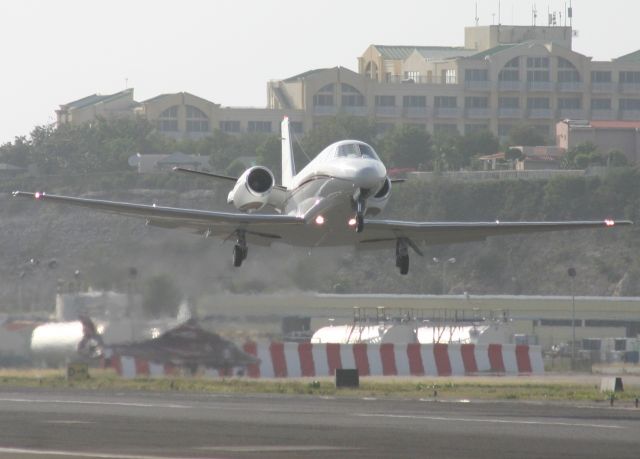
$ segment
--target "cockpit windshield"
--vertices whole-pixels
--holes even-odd
[[[366,158],[379,160],[379,159],[374,150],[369,146],[365,144],[359,143],[351,143],[347,144],[338,145],[336,157],[357,158]]]

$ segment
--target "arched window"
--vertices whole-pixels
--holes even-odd
[[[515,57],[506,63],[502,70],[499,73],[498,77],[499,81],[520,81],[520,69],[519,71],[520,63],[520,57]]]
[[[161,113],[158,119],[158,130],[166,132],[178,132],[178,106],[176,105],[168,108]]]
[[[334,102],[335,85],[333,83],[326,85],[319,90],[313,97],[313,102],[314,106],[331,106],[335,105]]]
[[[580,82],[580,76],[578,71],[572,63],[566,59],[558,56],[558,82],[562,83],[567,82]]]
[[[378,79],[378,67],[376,63],[374,62],[368,62],[365,68],[365,74],[370,78],[376,80]]]
[[[342,93],[341,100],[342,106],[351,107],[361,107],[365,105],[365,100],[363,95],[354,87],[348,84],[342,83],[341,87]]]
[[[187,132],[209,132],[209,120],[207,116],[198,108],[194,106],[190,105],[186,105],[186,128]]]

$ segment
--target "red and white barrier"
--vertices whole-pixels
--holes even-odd
[[[255,355],[261,360],[260,365],[250,365],[244,374],[252,378],[321,377],[334,376],[336,369],[358,369],[361,376],[455,376],[489,374],[503,375],[538,374],[545,373],[540,346],[505,344],[390,344],[335,344],[287,343],[273,342],[269,343],[245,343],[244,348],[245,352]],[[113,365],[123,377],[148,376],[159,377],[176,373],[176,369],[168,365],[159,365],[128,357],[113,357]],[[223,370],[207,370],[207,376],[225,376]],[[237,371],[228,371],[225,375],[234,375]]]

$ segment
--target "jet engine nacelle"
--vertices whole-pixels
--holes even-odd
[[[374,195],[370,196],[367,200],[366,216],[374,216],[378,214],[383,210],[387,203],[391,194],[391,180],[387,177],[383,185],[378,189]]]
[[[273,173],[267,168],[260,166],[255,166],[246,170],[238,179],[234,187],[228,196],[228,203],[232,203],[238,209],[244,211],[254,211],[262,209],[268,202],[270,194],[275,184],[275,179]]]

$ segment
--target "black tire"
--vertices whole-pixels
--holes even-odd
[[[397,262],[400,272],[401,275],[405,275],[408,273],[409,269],[409,257],[410,256],[406,255],[398,258]]]
[[[357,233],[361,233],[363,231],[364,227],[364,219],[363,215],[359,214],[357,214],[356,217],[356,231]]]
[[[244,258],[246,254],[242,247],[238,245],[235,245],[233,251],[233,266],[236,267],[240,267]]]

